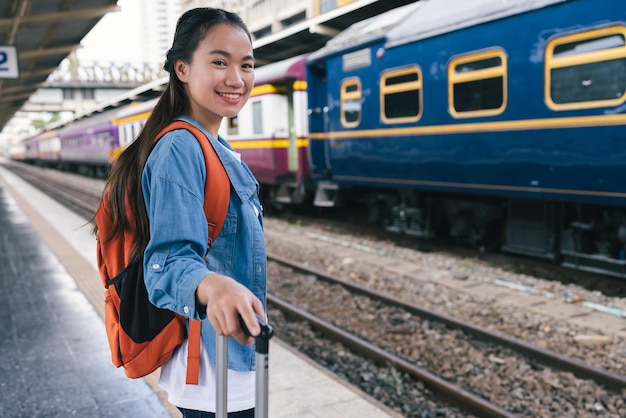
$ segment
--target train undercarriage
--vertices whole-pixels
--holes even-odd
[[[411,191],[385,191],[367,192],[329,187],[333,192],[333,199],[327,199],[326,206],[331,206],[331,200],[338,204],[343,200],[359,198],[367,205],[371,222],[385,227],[388,231],[417,237],[421,239],[440,238],[451,238],[461,243],[488,251],[499,251],[552,260],[566,267],[600,274],[626,278],[626,211],[618,207],[603,207],[587,204],[526,199],[507,199],[487,197],[481,199],[463,196]]]
[[[57,170],[81,175],[93,178],[104,179],[106,178],[110,170],[110,166],[108,164],[104,164],[81,162],[77,162],[53,160],[45,160],[23,159],[22,162],[44,168],[49,168]]]

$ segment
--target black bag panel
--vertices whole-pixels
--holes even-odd
[[[143,261],[138,261],[130,264],[116,276],[108,281],[108,285],[113,285],[120,299],[120,325],[126,334],[136,343],[142,343],[154,339],[171,321],[175,319],[175,315],[173,311],[156,307],[149,300],[144,280],[143,267]]]

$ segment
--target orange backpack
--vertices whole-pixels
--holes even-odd
[[[107,209],[105,196],[101,202],[95,217],[98,229],[97,252],[98,266],[102,282],[105,288],[105,325],[113,362],[116,367],[124,366],[126,375],[131,378],[138,378],[148,375],[163,365],[172,355],[174,349],[181,345],[187,337],[186,326],[186,319],[172,311],[158,308],[149,302],[143,276],[143,259],[129,264],[129,252],[134,239],[133,231],[127,231],[120,237],[104,242],[113,224]],[[202,131],[186,121],[175,121],[162,130],[155,140],[156,143],[166,132],[179,129],[188,129],[200,143],[205,158],[206,170],[205,196],[211,195],[212,199],[204,199],[204,210],[208,222],[209,238],[207,250],[220,233],[228,208],[230,196],[230,184],[228,176],[220,160],[207,137]],[[187,384],[197,384],[200,364],[200,340],[201,322],[196,320],[189,320],[188,335],[188,351]]]

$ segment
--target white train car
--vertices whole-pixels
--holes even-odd
[[[112,123],[118,127],[118,144],[110,150],[109,160],[111,163],[116,160],[120,153],[136,139],[144,126],[159,98],[141,102],[133,103],[120,110],[115,116]]]

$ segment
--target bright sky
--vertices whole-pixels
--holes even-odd
[[[104,61],[113,62],[132,62],[141,60],[140,48],[141,26],[140,0],[119,0],[118,5],[121,11],[108,13],[98,23],[83,39],[81,43],[82,47],[77,50],[79,59],[86,62]]]

